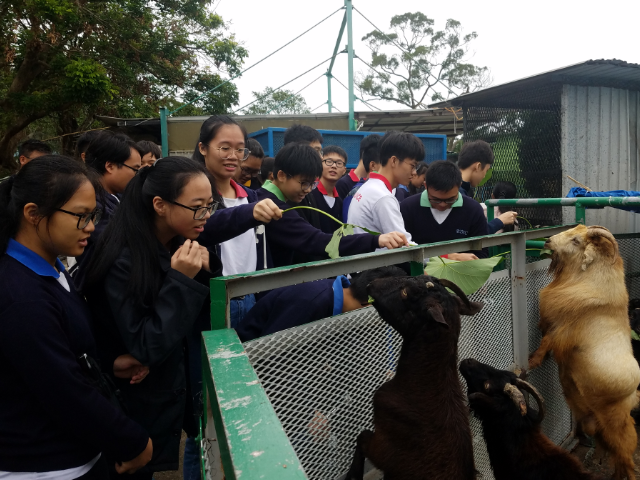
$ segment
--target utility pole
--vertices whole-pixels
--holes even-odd
[[[348,42],[347,48],[348,58],[348,78],[349,100],[349,129],[355,132],[356,128],[354,110],[355,93],[354,92],[354,81],[353,62],[354,58],[353,41],[352,14],[352,0],[344,0],[346,9],[347,34]]]
[[[162,157],[165,157],[169,155],[168,148],[168,139],[167,116],[167,107],[160,107],[159,113],[160,113],[161,140]]]

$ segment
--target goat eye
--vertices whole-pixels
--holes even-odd
[[[578,237],[574,237],[572,240],[574,244],[579,245],[580,245],[581,241],[580,243],[580,238]]]
[[[401,292],[401,296],[406,299],[408,295],[406,289],[403,289]]]
[[[484,384],[484,388],[485,390],[489,390],[491,385],[489,381],[485,381]]]

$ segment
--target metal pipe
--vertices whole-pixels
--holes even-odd
[[[328,97],[327,103],[328,107],[328,112],[331,113],[332,111],[332,99],[331,84],[331,80],[332,76],[330,72],[325,73],[327,77]]]
[[[349,108],[349,130],[354,131],[356,130],[354,110],[355,97],[354,88],[354,80],[353,61],[354,57],[353,44],[352,11],[353,7],[352,4],[352,0],[345,0],[346,14],[348,44],[347,48],[348,54],[348,68]]]
[[[169,155],[168,144],[168,136],[167,113],[167,107],[160,107],[159,111],[160,115],[161,139],[161,144],[162,156],[165,157]]]
[[[531,207],[540,206],[571,206],[594,207],[617,206],[640,206],[640,197],[579,197],[577,198],[551,198],[529,199],[489,199],[484,202],[488,207],[501,206],[527,206]]]

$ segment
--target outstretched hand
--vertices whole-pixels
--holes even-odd
[[[272,220],[279,220],[282,216],[282,212],[278,206],[270,199],[265,199],[255,204],[253,211],[254,219],[260,222],[264,223],[268,223]]]
[[[406,236],[402,233],[394,231],[387,234],[382,234],[378,237],[379,239],[379,247],[382,248],[387,247],[385,248],[392,249],[399,248],[405,246],[409,246]]]

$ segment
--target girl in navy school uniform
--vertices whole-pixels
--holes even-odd
[[[110,467],[121,473],[133,472],[151,460],[153,444],[145,430],[126,416],[97,387],[105,385],[100,375],[90,375],[98,369],[94,359],[97,355],[88,312],[84,299],[75,291],[71,279],[58,259],[58,255],[75,256],[81,255],[101,214],[96,208],[96,189],[99,183],[81,162],[57,155],[47,155],[29,162],[16,176],[0,184],[0,392],[0,479],[37,478],[43,480],[108,479]],[[139,383],[149,371],[129,356],[117,356],[109,366],[116,377],[126,378],[127,383]],[[107,457],[115,460],[111,466],[107,464]]]

